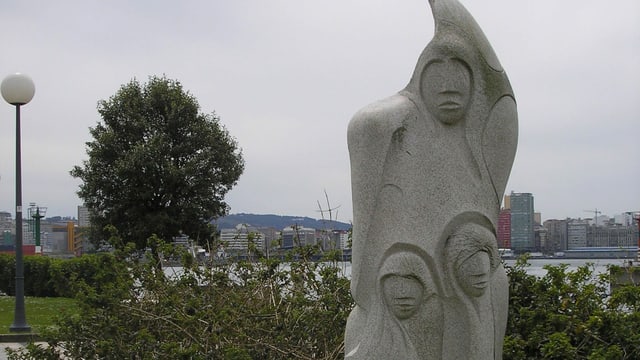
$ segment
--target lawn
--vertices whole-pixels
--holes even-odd
[[[32,333],[38,333],[40,330],[52,325],[56,316],[60,315],[73,313],[76,311],[75,300],[67,298],[51,298],[25,297],[25,308],[27,324],[32,327]],[[15,302],[15,298],[8,296],[0,296],[0,334],[9,334],[9,328],[13,322],[14,318]]]

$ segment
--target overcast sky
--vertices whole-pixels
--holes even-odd
[[[19,71],[30,75],[36,84],[36,97],[22,109],[23,179],[23,205],[33,202],[48,208],[47,216],[76,216],[78,180],[69,176],[69,170],[87,158],[84,143],[91,140],[88,130],[99,122],[96,103],[113,95],[121,85],[135,78],[146,81],[150,75],[163,75],[180,81],[199,101],[203,112],[216,112],[243,149],[247,170],[226,198],[233,212],[320,217],[317,202],[327,193],[340,221],[352,221],[349,160],[345,132],[351,116],[363,106],[396,93],[408,82],[420,53],[433,36],[433,20],[426,0],[326,0],[106,1],[4,1],[0,6],[0,77]],[[506,192],[531,192],[543,219],[594,216],[585,210],[598,210],[608,215],[640,210],[640,1],[636,0],[462,0],[483,29],[508,74],[518,101],[519,125],[519,146]],[[0,210],[14,212],[15,109],[2,101],[0,109]]]

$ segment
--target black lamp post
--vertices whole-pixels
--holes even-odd
[[[35,93],[35,87],[33,81],[26,75],[17,73],[8,76],[3,80],[0,86],[0,90],[3,98],[10,104],[15,106],[16,110],[16,207],[15,211],[16,215],[15,223],[16,225],[16,240],[15,244],[16,256],[15,295],[15,306],[14,321],[9,330],[12,332],[27,332],[32,329],[26,322],[24,298],[24,272],[22,240],[23,233],[22,222],[22,195],[21,172],[21,153],[20,130],[20,107],[28,103],[33,97]]]

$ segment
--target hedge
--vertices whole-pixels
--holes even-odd
[[[84,284],[98,289],[101,284],[109,282],[109,274],[116,272],[102,271],[110,268],[114,269],[119,265],[112,254],[104,254],[88,255],[70,259],[59,259],[42,256],[24,256],[24,286],[25,296],[44,297],[74,297],[77,290],[78,284]],[[0,254],[0,292],[11,296],[15,296],[15,254]]]

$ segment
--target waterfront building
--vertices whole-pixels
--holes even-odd
[[[287,227],[282,230],[282,249],[291,249],[297,246],[316,245],[316,230],[311,228],[307,228],[300,226],[296,225],[292,225]]]
[[[548,237],[548,230],[538,223],[534,223],[534,245],[535,251],[546,253],[551,253],[555,250],[551,248],[550,243]]]
[[[12,233],[14,232],[14,223],[12,219],[11,213],[2,211],[4,212],[0,212],[0,233],[2,233],[2,245],[13,245],[14,241]]]
[[[569,250],[579,248],[583,248],[588,247],[587,238],[587,233],[588,223],[586,220],[578,219],[570,219],[567,224],[567,249]]]
[[[235,228],[227,229],[220,229],[220,239],[226,252],[229,254],[239,254],[246,255],[250,248],[261,251],[264,249],[264,240],[265,236],[254,227],[247,224],[238,224]]]
[[[12,217],[11,213],[4,211],[0,211],[0,223],[12,222],[11,221]]]
[[[63,254],[71,254],[80,255],[82,252],[82,239],[76,235],[75,228],[75,223],[72,221],[47,221],[42,223],[42,237],[41,241],[44,253]]]
[[[337,233],[338,239],[339,248],[344,250],[345,249],[349,249],[351,248],[351,244],[349,242],[349,231],[347,230],[335,230],[334,233]]]
[[[334,250],[345,249],[348,245],[348,230],[317,230],[317,238],[323,250],[327,251],[330,250]]]
[[[532,193],[519,193],[511,192],[510,196],[511,218],[511,248],[514,252],[519,253],[535,251],[534,214],[534,199]]]
[[[498,221],[497,236],[498,247],[504,249],[511,249],[511,213],[510,209],[504,208],[499,213]]]
[[[544,222],[544,226],[547,230],[548,234],[548,240],[554,250],[552,251],[564,251],[573,249],[618,247],[623,248],[637,246],[638,238],[638,230],[636,224],[623,225],[611,219],[601,226],[597,226],[589,219],[573,219],[569,218],[564,220],[549,219]],[[598,222],[600,224],[600,216]]]
[[[636,226],[625,226],[613,224],[609,224],[604,226],[600,226],[590,225],[587,229],[587,244],[591,247],[629,247],[638,245],[638,230]]]
[[[510,195],[504,195],[503,205],[503,209],[511,210],[511,199]]]
[[[617,224],[625,226],[637,226],[633,223],[635,222],[632,212],[628,212],[628,213],[619,214],[614,216],[614,223]]]
[[[258,227],[257,232],[263,235],[263,249],[265,254],[270,254],[272,250],[280,247],[278,241],[280,237],[280,231],[273,227]]]
[[[534,224],[537,225],[542,225],[541,214],[540,212],[534,212]]]
[[[84,206],[78,206],[77,208],[78,224],[79,227],[89,227],[90,225],[90,219],[88,207]]]
[[[548,219],[544,221],[543,225],[547,230],[547,239],[549,246],[550,250],[554,252],[562,252],[568,250],[567,243],[567,220]]]

